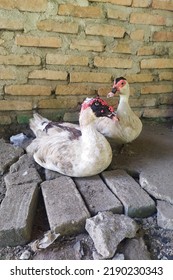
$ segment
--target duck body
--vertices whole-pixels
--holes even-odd
[[[129,104],[129,101],[130,91],[128,82],[122,77],[120,77],[115,80],[112,92],[108,93],[108,97],[112,97],[117,92],[119,92],[120,98],[116,113],[117,118],[116,122],[115,120],[105,119],[103,124],[103,120],[99,120],[101,119],[96,120],[97,124],[97,129],[104,135],[109,138],[113,140],[118,144],[122,144],[129,143],[136,139],[140,134],[142,129],[142,123],[138,116],[133,112]]]
[[[27,150],[30,153],[32,153],[36,162],[43,167],[51,170],[56,171],[68,176],[75,177],[80,177],[91,176],[100,173],[108,167],[112,159],[112,151],[109,143],[103,135],[96,130],[94,123],[98,112],[93,112],[93,104],[98,103],[100,104],[97,97],[97,101],[94,99],[88,102],[84,102],[81,109],[79,120],[80,126],[80,130],[75,127],[71,127],[66,123],[66,127],[56,129],[56,127],[48,128],[46,129],[47,124],[41,133],[40,128],[37,132],[37,136],[30,145]],[[109,117],[113,114],[107,107],[105,112],[100,112],[99,116],[100,118],[102,114]],[[31,129],[34,125],[34,120],[31,120]],[[43,125],[43,123],[39,125]]]

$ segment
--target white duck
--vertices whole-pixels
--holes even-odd
[[[137,138],[141,132],[142,128],[142,123],[138,116],[133,112],[129,104],[130,88],[128,83],[126,79],[122,77],[118,77],[114,82],[112,90],[110,93],[108,93],[107,97],[111,97],[115,95],[116,92],[118,92],[120,96],[120,98],[116,113],[117,119],[119,120],[103,119],[97,119],[96,122],[96,126],[98,131],[99,131],[104,135],[114,140],[118,144],[123,144],[131,142]]]
[[[108,106],[106,102],[97,97],[98,98],[86,99],[82,104],[79,118],[80,130],[74,127],[66,126],[63,127],[61,124],[52,125],[51,122],[47,123],[47,119],[43,118],[37,114],[34,117],[30,122],[30,126],[37,137],[32,142],[27,148],[27,152],[32,153],[36,162],[43,167],[55,171],[59,172],[68,176],[77,177],[91,176],[99,173],[108,167],[112,159],[112,151],[109,143],[103,135],[96,130],[94,122],[97,118],[107,117],[108,118],[114,118],[113,108]],[[56,126],[60,130],[56,131]]]

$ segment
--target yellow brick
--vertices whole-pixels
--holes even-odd
[[[112,51],[118,53],[122,53],[131,54],[131,47],[129,43],[118,43],[118,45],[112,48]]]
[[[165,94],[160,96],[159,99],[159,104],[173,105],[172,104],[173,98],[173,94],[172,94],[168,93],[170,94]]]
[[[81,51],[91,51],[102,52],[104,49],[104,44],[102,42],[94,40],[81,40],[73,39],[71,44],[70,45],[70,49],[77,49]]]
[[[98,67],[104,67],[121,68],[132,68],[132,60],[130,59],[125,59],[109,57],[95,57],[94,61],[94,65]]]
[[[12,55],[0,55],[0,64],[11,65],[40,65],[41,61],[40,57],[32,55],[16,55],[10,54]]]
[[[153,0],[152,4],[152,8],[156,9],[167,10],[173,11],[173,4],[172,0]]]
[[[43,20],[37,23],[37,25],[38,29],[44,31],[54,32],[63,33],[70,33],[68,34],[78,33],[78,24],[76,23],[66,22],[62,22],[51,20]]]
[[[154,80],[154,76],[151,74],[130,74],[132,75],[127,75],[126,78],[127,79],[129,83],[137,83],[150,82]]]
[[[173,68],[173,59],[159,58],[155,58],[151,59],[145,59],[141,61],[141,68],[144,69],[155,69],[160,68],[158,69],[167,68]]]
[[[108,93],[112,90],[112,86],[109,87],[108,85],[107,87],[101,86],[103,87],[99,87],[98,90],[98,94],[99,96],[103,96],[103,97],[107,96]]]
[[[143,41],[144,39],[144,30],[134,30],[136,31],[132,31],[130,37],[132,40],[137,41]]]
[[[1,18],[0,21],[0,31],[1,29],[5,30],[3,29],[8,30],[24,30],[24,25],[23,21],[19,19],[20,20],[11,19]]]
[[[24,101],[20,101],[4,100],[0,100],[0,111],[13,111],[18,110],[16,111],[27,110],[32,110],[32,102]]]
[[[27,46],[44,47],[57,48],[61,47],[61,44],[62,42],[60,38],[52,37],[39,37],[29,36],[17,35],[15,39],[16,44],[22,46]]]
[[[46,63],[49,64],[67,65],[76,65],[87,66],[88,64],[88,57],[82,56],[66,55],[60,54],[56,54],[49,53],[46,57]]]
[[[154,32],[152,39],[154,41],[166,41],[170,42],[168,41],[173,41],[173,32],[159,31],[158,32]]]
[[[151,86],[146,86],[142,88],[141,89],[141,94],[151,94],[160,93],[158,94],[163,93],[168,93],[173,91],[173,86],[171,85],[149,85]]]
[[[38,79],[55,80],[67,80],[67,77],[68,73],[64,71],[60,71],[46,70],[32,70],[34,71],[30,72],[28,78],[31,79]]]
[[[119,10],[112,9],[108,9],[107,12],[107,17],[109,18],[116,19],[120,20],[125,21],[129,19],[129,14],[128,12],[124,12]]]
[[[89,2],[98,2],[109,3],[118,5],[127,6],[131,6],[132,2],[132,0],[89,0]]]
[[[11,85],[9,86],[5,86],[5,92],[6,94],[15,95],[34,96],[51,95],[51,92],[52,88],[48,86],[36,85]]]
[[[83,7],[75,5],[69,4],[60,4],[58,10],[58,14],[61,15],[72,16],[76,17],[89,18],[98,18],[102,17],[102,12],[101,8],[93,6],[89,6]]]
[[[156,25],[164,25],[166,24],[166,20],[163,16],[150,14],[146,13],[132,13],[130,19],[130,23],[139,24]]]
[[[83,101],[83,97],[72,96],[68,97],[64,97],[58,96],[57,99],[50,99],[40,100],[38,104],[38,108],[43,109],[68,109],[77,107],[78,103]]]
[[[28,1],[20,0],[1,0],[0,3],[0,8],[7,9],[15,9],[15,8],[21,11],[39,12],[44,12],[46,10],[47,4],[47,0],[32,0]]]
[[[144,56],[153,55],[155,51],[153,47],[148,46],[144,46],[144,47],[139,48],[137,54],[137,55],[142,56]]]
[[[87,86],[79,84],[75,85],[77,84],[73,85],[69,84],[70,85],[58,85],[56,88],[56,94],[59,95],[95,95],[96,93],[97,92],[93,89]]]
[[[77,82],[80,83],[86,82],[91,83],[110,83],[111,81],[111,74],[103,73],[87,72],[73,72],[71,73],[70,74],[70,82],[75,83]]]
[[[143,117],[151,118],[155,118],[164,117],[162,118],[168,117],[172,117],[173,115],[173,109],[172,107],[168,108],[168,107],[166,108],[155,108],[151,109],[149,108],[145,108],[143,113]]]
[[[129,101],[130,106],[134,108],[137,107],[151,107],[156,105],[157,99],[155,98],[150,98],[152,97],[147,98],[143,98],[139,97],[141,98],[130,98]]]
[[[124,36],[125,32],[125,31],[124,27],[117,26],[113,25],[103,24],[96,24],[92,25],[88,25],[86,28],[86,34],[89,35],[93,35],[108,36],[116,38],[122,38]]]
[[[0,69],[0,80],[12,80],[16,79],[16,75],[14,71],[9,69]]]
[[[163,72],[159,74],[159,78],[161,81],[164,80],[173,80],[173,72]]]
[[[133,7],[138,7],[142,8],[149,7],[151,3],[151,0],[141,0],[143,1],[139,0],[133,0],[132,8]]]

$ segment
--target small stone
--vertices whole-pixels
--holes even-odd
[[[22,260],[26,260],[30,259],[31,255],[31,252],[27,250],[25,250],[21,255],[19,259]]]
[[[18,159],[24,152],[22,148],[13,146],[12,144],[7,143],[2,139],[0,139],[0,175],[3,175],[4,173],[9,167],[12,164],[16,161],[18,160]]]
[[[173,205],[167,202],[163,201],[157,201],[157,223],[159,227],[166,229],[173,230]]]
[[[81,196],[76,187],[73,181],[70,177],[64,176],[60,177],[50,181],[46,181],[41,184],[41,187],[47,214],[50,226],[51,229],[58,233],[62,235],[69,235],[81,232],[84,230],[85,222],[90,215]]]
[[[117,253],[112,259],[113,260],[124,260],[125,258],[123,254],[121,254]]]
[[[138,229],[138,226],[134,220],[124,215],[113,214],[112,212],[102,212],[93,217],[86,220],[86,225],[85,227],[87,231],[91,237],[94,243],[96,249],[98,253],[99,254],[105,258],[109,258],[113,257],[117,249],[117,247],[122,240],[126,238],[131,238],[135,236]]]
[[[143,238],[138,238],[140,239],[134,238],[130,239],[128,239],[123,247],[122,253],[124,254],[126,260],[149,260],[151,259],[150,254],[147,248],[147,247],[144,242]]]
[[[144,191],[141,187],[127,172],[123,170],[118,169],[116,170],[103,172],[102,175],[105,181],[111,190],[118,198],[122,203],[124,207],[125,213],[127,215],[131,217],[139,217],[137,218],[143,217],[141,218],[147,217],[155,213],[156,209],[154,200]]]

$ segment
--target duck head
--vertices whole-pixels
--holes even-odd
[[[88,124],[93,122],[98,118],[106,117],[112,119],[116,118],[116,116],[114,112],[114,108],[113,107],[108,105],[106,101],[105,101],[99,97],[95,97],[97,98],[86,98],[82,104],[79,119],[80,123],[85,124],[89,123]]]
[[[119,95],[123,95],[128,97],[130,93],[129,85],[127,81],[124,77],[118,77],[120,78],[116,78],[114,81],[113,87],[111,92],[108,93],[107,97],[110,98],[108,97],[113,97],[118,91]]]

